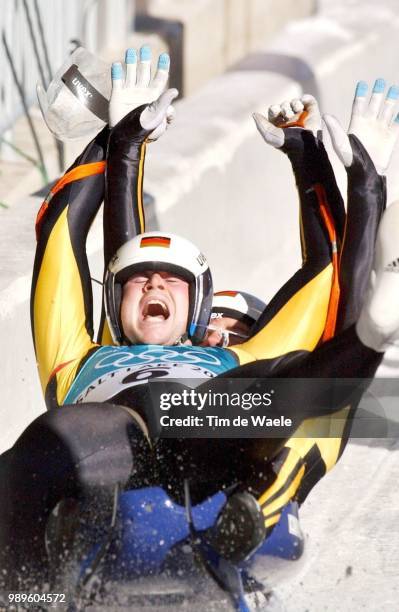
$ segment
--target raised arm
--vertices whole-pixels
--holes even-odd
[[[145,218],[142,193],[146,144],[150,141],[156,140],[165,130],[173,110],[170,104],[177,94],[177,90],[170,90],[156,103],[166,87],[170,62],[168,54],[164,53],[159,56],[156,75],[151,80],[151,51],[147,45],[140,48],[138,64],[136,50],[127,49],[124,70],[121,63],[114,63],[112,67],[112,90],[109,113],[111,132],[107,157],[106,193],[104,211],[104,262],[106,268],[111,258],[122,244],[145,231]]]
[[[41,384],[48,405],[61,404],[80,362],[95,345],[93,340],[92,301],[91,281],[86,252],[86,239],[91,224],[103,200],[105,159],[109,130],[105,129],[89,144],[73,165],[51,190],[39,211],[36,222],[37,245],[31,291],[31,325]]]
[[[111,132],[107,156],[106,188],[104,210],[104,268],[106,269],[112,257],[122,244],[145,231],[145,213],[143,203],[143,185],[146,144],[159,138],[165,130],[173,115],[172,101],[177,95],[177,90],[171,89],[162,94],[167,82],[169,73],[169,57],[166,53],[160,54],[156,75],[151,81],[151,58],[149,46],[145,46],[140,49],[140,60],[137,64],[137,55],[134,49],[127,49],[125,71],[120,63],[114,63],[112,67],[112,93],[110,103],[110,120]],[[99,333],[102,345],[113,342],[105,320],[105,311],[103,305]]]
[[[399,89],[395,86],[391,87],[385,98],[383,81],[377,79],[369,103],[366,98],[367,86],[363,83],[357,84],[348,136],[334,118],[326,115],[326,124],[332,136],[335,149],[346,168],[348,176],[348,201],[347,220],[340,264],[340,277],[341,295],[338,313],[337,334],[358,320],[363,306],[363,314],[359,325],[364,344],[377,351],[386,350],[375,341],[379,334],[369,331],[371,326],[369,311],[365,306],[367,288],[375,258],[378,264],[377,277],[390,276],[386,262],[395,261],[394,235],[389,240],[389,229],[394,230],[398,220],[397,205],[390,210],[385,220],[385,244],[375,251],[377,231],[385,205],[386,195],[386,183],[384,175],[388,167],[399,132],[399,125],[395,110]],[[276,523],[285,504],[293,497],[302,503],[312,488],[336,463],[344,451],[350,432],[351,418],[358,406],[361,393],[355,395],[351,402],[333,417],[322,417],[305,421],[296,433],[295,437],[291,438],[273,462],[275,480],[260,497],[266,526],[270,528]],[[390,317],[389,310],[391,302],[385,294],[387,315],[380,303],[375,311],[380,317],[379,327],[381,337],[385,328],[393,320],[392,328],[397,329],[397,317]],[[315,430],[324,432],[325,437],[313,438]],[[343,376],[356,376],[353,367]],[[353,366],[361,360],[360,355],[358,359],[352,357]],[[333,375],[339,376],[339,362]],[[396,281],[391,274],[390,285]],[[386,260],[382,264],[381,252]],[[361,376],[370,376],[369,372]]]
[[[349,128],[347,134],[334,116],[328,115],[323,116],[336,152],[345,167],[348,179],[347,216],[344,239],[340,260],[340,276],[341,294],[337,330],[340,331],[357,321],[366,296],[367,286],[372,266],[377,229],[386,204],[386,173],[399,133],[399,121],[395,114],[396,103],[399,96],[399,88],[391,85],[385,97],[386,86],[384,79],[376,79],[369,102],[367,98],[368,83],[359,82],[356,88]]]
[[[302,266],[278,292],[270,302],[254,328],[254,336],[240,348],[239,352],[247,350],[253,358],[271,358],[291,351],[304,350],[313,350],[321,338],[329,319],[334,325],[336,312],[335,307],[337,300],[337,250],[343,228],[345,213],[340,193],[329,161],[321,140],[321,117],[316,100],[311,95],[269,108],[268,117],[255,113],[254,118],[259,131],[267,143],[284,152],[291,162],[299,194],[300,208],[300,232],[302,252]],[[242,352],[239,358],[247,359]]]
[[[318,256],[317,235],[318,228],[312,228],[311,221],[308,217],[308,209],[315,208],[314,191],[319,185],[323,188],[337,234],[338,240],[342,240],[345,220],[345,210],[341,194],[337,185],[332,167],[322,141],[322,132],[321,117],[317,101],[313,96],[306,94],[300,98],[269,107],[268,118],[258,113],[254,113],[254,119],[260,133],[266,142],[286,154],[290,161],[297,186],[300,203],[300,213],[303,220],[305,234],[301,239],[303,262]]]

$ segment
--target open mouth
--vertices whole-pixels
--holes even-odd
[[[167,320],[170,315],[169,310],[167,306],[163,301],[156,299],[152,299],[145,304],[143,310],[143,316],[144,320],[150,318],[154,318],[160,320]]]

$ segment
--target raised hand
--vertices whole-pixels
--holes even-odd
[[[353,162],[353,152],[349,136],[352,134],[358,138],[368,153],[374,164],[378,174],[383,175],[387,170],[399,133],[399,116],[395,110],[399,96],[399,87],[395,85],[391,86],[385,96],[386,85],[384,80],[379,78],[375,81],[370,100],[367,100],[368,84],[361,80],[356,87],[350,123],[347,134],[336,118],[331,115],[323,115],[323,119],[330,134],[334,149],[345,167],[350,167]]]
[[[178,94],[176,89],[165,90],[169,75],[170,60],[168,53],[163,53],[159,56],[157,70],[155,76],[151,80],[151,49],[146,45],[140,48],[138,63],[136,49],[127,49],[125,57],[125,70],[120,62],[113,63],[111,72],[112,84],[112,91],[109,108],[109,122],[111,129],[115,126],[128,114],[135,109],[143,105],[148,105],[140,115],[140,124],[146,130],[152,130],[148,140],[156,140],[165,130],[168,124],[173,119],[174,111],[171,103]]]
[[[326,197],[333,217],[336,235],[333,241],[340,243],[342,239],[345,220],[345,210],[340,192],[336,182],[333,170],[322,142],[321,116],[317,100],[311,95],[305,94],[300,98],[296,98],[290,101],[269,107],[267,117],[259,113],[253,114],[257,128],[265,141],[288,156],[293,170],[300,200],[302,246],[303,262],[320,261],[330,252],[330,245],[325,242],[324,223],[315,213],[315,193],[318,202],[320,197]]]
[[[297,128],[311,132],[316,139],[321,133],[321,117],[317,102],[315,98],[308,93],[299,98],[284,102],[279,105],[273,105],[268,108],[268,117],[258,113],[254,113],[253,116],[258,130],[266,142],[276,148],[282,148],[286,143],[288,135],[287,128]]]

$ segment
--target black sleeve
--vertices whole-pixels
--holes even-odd
[[[112,130],[110,136],[107,157],[106,186],[104,213],[104,262],[106,267],[114,254],[123,244],[145,230],[145,222],[142,191],[143,183],[146,140],[149,133],[141,127],[139,117],[146,106],[141,106],[130,113],[119,122]]]
[[[145,232],[145,218],[143,202],[143,186],[146,139],[149,133],[141,127],[139,117],[145,106],[141,106],[124,117],[111,131],[107,156],[106,185],[103,222],[104,246],[104,270],[105,272],[111,259],[118,249],[127,241],[139,234]],[[105,318],[105,308],[103,302],[101,313],[98,335],[98,341],[101,343],[112,342]]]
[[[281,150],[287,155],[291,163],[299,196],[300,208],[300,234],[302,254],[302,266],[283,286],[269,303],[261,317],[253,329],[255,334],[272,320],[279,311],[292,297],[296,293],[331,263],[333,249],[337,249],[342,238],[345,219],[345,210],[341,194],[337,185],[332,167],[322,142],[320,138],[316,138],[311,131],[295,128],[284,128],[285,143]],[[337,244],[333,244],[334,240],[329,233],[327,225],[329,219],[334,232]]]
[[[349,135],[350,142],[353,150],[353,164],[347,169],[348,185],[348,194],[347,217],[340,261],[340,287],[341,291],[338,314],[337,333],[357,321],[364,301],[372,267],[377,230],[383,212],[386,206],[386,178],[378,174],[372,161],[366,150],[358,139],[353,135]]]
[[[308,211],[315,207],[313,193],[316,185],[321,185],[324,190],[328,207],[333,218],[338,240],[342,241],[345,222],[345,209],[342,197],[335,179],[334,172],[321,138],[321,133],[317,138],[308,130],[303,130],[292,128],[285,128],[285,142],[281,150],[289,157],[294,174],[299,196],[304,228],[304,236],[308,253],[307,257],[318,256],[317,241],[318,228],[313,223]]]

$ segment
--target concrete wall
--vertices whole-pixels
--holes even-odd
[[[189,98],[178,104],[176,123],[161,141],[149,147],[146,169],[145,190],[155,198],[158,221],[164,230],[178,232],[196,241],[210,258],[217,288],[239,288],[252,290],[267,300],[299,265],[296,197],[288,162],[280,153],[267,147],[256,132],[251,117],[252,111],[266,109],[267,105],[298,95],[304,89],[320,96],[325,111],[333,112],[345,122],[348,117],[354,82],[361,78],[370,80],[382,75],[392,81],[397,76],[396,61],[398,47],[399,23],[395,17],[394,4],[387,0],[376,9],[374,3],[362,2],[363,12],[356,15],[350,11],[326,11],[318,16],[291,24],[273,41],[233,70],[216,78]],[[3,267],[0,277],[0,333],[3,361],[0,419],[0,451],[10,445],[25,425],[44,409],[38,384],[30,336],[28,302],[30,279],[34,248],[33,219],[41,198],[33,197],[19,202],[9,210],[2,211],[2,238],[0,249]],[[100,275],[99,227],[98,222],[90,243],[93,253],[94,275]],[[399,195],[399,177],[392,171],[389,184],[391,197]],[[365,12],[372,21],[362,19]],[[338,166],[340,179],[344,175]]]
[[[164,34],[167,40],[171,33],[165,23],[174,24],[181,32],[182,40],[178,50],[171,45],[172,61],[181,64],[180,82],[172,83],[186,95],[190,95],[211,78],[221,73],[227,68],[264,43],[288,21],[306,16],[315,11],[316,0],[238,0],[137,0],[137,16],[145,15],[158,20],[148,22],[151,29],[155,27],[159,32]]]
[[[273,42],[248,58],[229,72],[213,80],[179,105],[175,124],[164,139],[148,151],[145,187],[155,197],[161,227],[182,233],[199,243],[212,262],[217,288],[234,288],[239,278],[239,287],[255,291],[267,300],[298,264],[296,196],[289,164],[284,156],[264,144],[254,127],[251,114],[255,110],[265,110],[268,104],[288,99],[304,91],[315,94],[321,102],[322,110],[337,115],[346,126],[349,117],[355,82],[361,78],[372,82],[376,76],[383,76],[392,83],[397,78],[398,22],[392,19],[393,14],[386,7],[382,10],[374,9],[372,31],[368,21],[355,20],[350,12],[336,17],[322,15],[293,23],[285,28]],[[391,199],[398,196],[398,176],[393,162],[388,184]],[[338,163],[335,168],[345,193],[345,174]],[[201,220],[194,225],[192,218]]]

